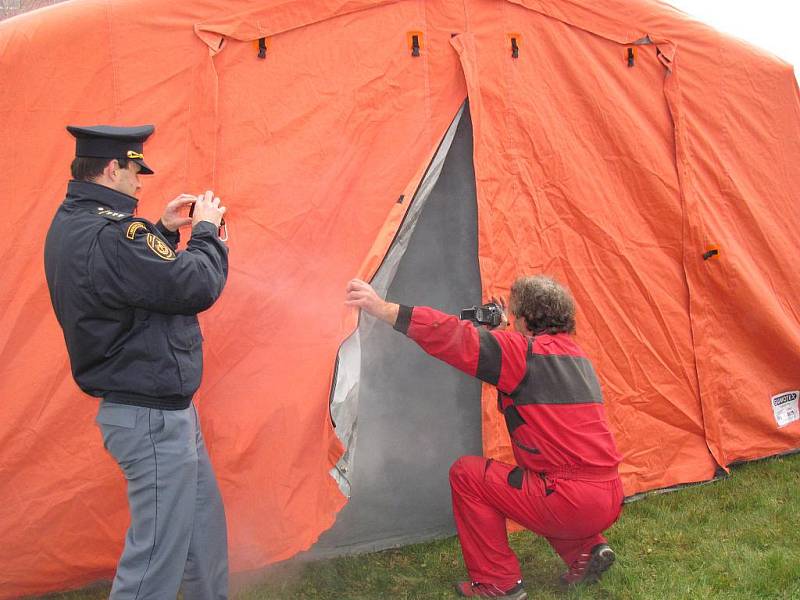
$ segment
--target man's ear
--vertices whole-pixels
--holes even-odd
[[[116,159],[111,159],[106,165],[104,170],[104,174],[109,180],[115,181],[118,177],[119,172],[120,168],[119,163]]]

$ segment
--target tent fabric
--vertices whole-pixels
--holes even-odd
[[[6,217],[0,225],[4,271],[0,288],[0,560],[0,598],[77,586],[112,574],[127,522],[124,485],[92,422],[97,402],[82,395],[71,380],[63,339],[49,304],[41,263],[45,228],[64,193],[73,146],[65,124],[156,124],[145,151],[158,175],[145,181],[139,214],[156,219],[166,199],[212,187],[230,206],[231,273],[224,296],[202,319],[207,367],[196,400],[227,508],[233,570],[254,569],[310,548],[347,502],[330,472],[345,450],[330,421],[329,406],[337,350],[356,328],[357,315],[341,303],[347,279],[373,277],[395,236],[415,192],[458,108],[469,97],[477,207],[477,254],[483,297],[505,295],[518,273],[548,271],[569,285],[577,298],[580,342],[594,359],[623,458],[625,494],[711,478],[715,468],[800,447],[800,422],[778,426],[771,398],[800,388],[799,283],[792,268],[800,184],[800,101],[791,66],[689,19],[667,5],[647,0],[287,0],[161,3],[154,0],[76,0],[0,22],[0,134],[7,144],[0,158],[0,192],[6,200]],[[483,453],[508,460],[510,450],[489,389],[483,390]],[[416,31],[421,55],[414,57],[408,40]],[[266,57],[258,58],[259,38],[265,38]],[[720,254],[705,261],[703,254],[713,245]]]
[[[579,309],[578,322],[582,342],[602,376],[606,393],[613,393],[608,409],[625,462],[622,470],[627,492],[712,477],[716,465],[707,451],[694,362],[686,283],[683,273],[679,184],[671,157],[673,130],[663,93],[664,71],[653,46],[640,47],[634,72],[624,63],[625,48],[614,42],[510,5],[507,18],[525,30],[520,57],[509,73],[500,63],[508,57],[480,51],[491,32],[478,28],[452,41],[464,65],[476,129],[476,172],[478,189],[481,272],[486,296],[507,296],[509,283],[517,273],[552,272],[575,292]],[[492,407],[493,390],[485,391],[485,442],[496,441],[487,453],[512,460],[504,423]],[[593,73],[612,63],[618,67],[602,88],[613,93],[593,94],[597,80],[578,76],[583,69]],[[515,111],[498,112],[485,90],[496,90],[515,107]],[[658,442],[642,446],[642,429],[651,431]],[[535,115],[529,122],[520,122],[522,115]]]

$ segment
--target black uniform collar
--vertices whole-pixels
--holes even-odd
[[[118,212],[132,214],[135,212],[138,201],[135,197],[119,192],[106,186],[86,181],[71,180],[68,185],[67,195],[65,201],[68,203],[87,203],[94,206],[100,205],[111,209]]]

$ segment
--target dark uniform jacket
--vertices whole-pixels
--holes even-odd
[[[498,407],[504,414],[516,463],[522,468],[559,477],[603,481],[617,479],[617,465],[622,461],[606,419],[600,386],[590,361],[569,334],[526,336],[518,332],[506,330],[489,331],[430,308],[401,306],[395,328],[408,336],[430,354],[498,388]]]
[[[201,222],[194,226],[191,239],[183,252],[175,253],[179,235],[132,215],[138,202],[135,198],[101,185],[82,181],[70,181],[66,198],[57,211],[47,235],[45,247],[45,268],[52,304],[64,334],[74,379],[85,393],[113,402],[165,409],[187,408],[200,383],[202,371],[202,339],[196,314],[209,308],[222,292],[227,276],[227,249],[218,236],[217,228],[211,223]]]

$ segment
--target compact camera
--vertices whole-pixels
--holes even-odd
[[[460,315],[460,320],[468,320],[472,322],[476,325],[487,325],[490,329],[498,326],[502,323],[503,309],[496,303],[492,302],[479,306],[475,306],[461,310]]]
[[[220,224],[218,233],[221,240],[224,242],[228,240],[228,232],[226,223],[224,217],[223,217]],[[188,206],[190,206],[188,215],[191,219],[193,217],[195,206],[195,202],[193,202]]]

